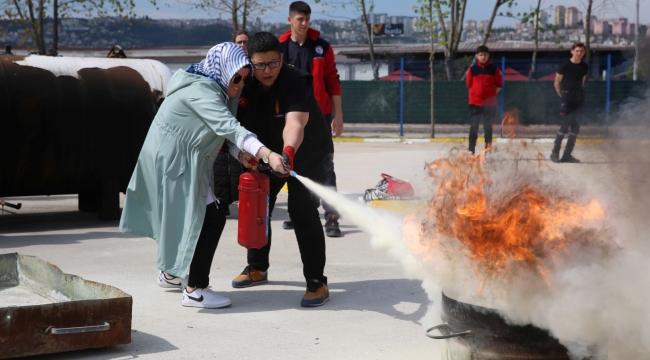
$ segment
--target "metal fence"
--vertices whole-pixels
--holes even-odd
[[[414,135],[425,136],[430,133],[431,125],[430,64],[425,60],[413,60],[397,59],[389,63],[389,75],[380,81],[342,81],[343,95],[343,111],[347,135]],[[557,69],[566,59],[546,58],[537,60],[534,73],[530,74],[531,59],[514,59],[500,58],[491,61],[501,69],[504,79],[504,87],[497,97],[498,117],[503,118],[503,111],[519,109],[521,123],[525,125],[554,125],[559,123],[559,100],[554,89],[554,80]],[[609,114],[615,113],[619,105],[629,97],[642,97],[649,83],[629,80],[629,69],[633,64],[629,59],[608,57],[601,58],[593,57],[589,59],[590,71],[585,86],[586,98],[583,124],[606,133]],[[468,91],[463,76],[472,62],[471,58],[457,60],[448,66],[442,61],[434,62],[434,115],[437,134],[455,133],[462,129],[463,134],[469,121],[468,108]],[[449,72],[455,80],[447,80]],[[499,118],[494,121],[498,128]]]

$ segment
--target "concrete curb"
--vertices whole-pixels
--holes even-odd
[[[435,138],[353,138],[340,137],[332,139],[335,143],[340,143],[405,143],[409,144],[414,143],[456,143],[467,142],[468,138],[457,137]],[[525,141],[533,143],[550,143],[554,142],[555,138],[500,138],[498,137],[494,139],[496,143],[503,143]],[[576,143],[590,143],[597,144],[607,142],[613,140],[598,138],[578,138]]]

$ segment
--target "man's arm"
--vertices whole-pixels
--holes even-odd
[[[556,77],[554,83],[554,87],[559,97],[561,97],[562,96],[561,91],[561,82],[564,76],[558,73],[557,72]]]
[[[341,96],[339,95],[334,95],[331,97],[334,110],[334,117],[332,120],[331,130],[334,137],[338,137],[342,134],[344,125],[342,117],[342,113]]]
[[[309,112],[298,112],[294,111],[292,112],[288,112],[285,116],[285,126],[283,131],[283,135],[284,147],[291,146],[297,151],[303,140],[304,136],[304,129],[309,119]]]
[[[473,79],[471,71],[471,66],[467,71],[466,80],[466,84],[467,88],[471,88],[473,83]]]
[[[499,68],[497,66],[495,73],[495,78],[496,94],[498,94],[501,90],[503,86],[503,77],[501,72]]]
[[[584,84],[586,80],[587,76],[583,76],[582,81],[582,85],[584,88]]]

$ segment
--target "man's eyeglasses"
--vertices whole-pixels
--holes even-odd
[[[235,74],[232,79],[232,83],[236,85],[240,83],[242,80],[243,78],[244,82],[244,85],[246,85],[250,82],[251,78],[250,76],[243,77],[243,76],[239,74]]]
[[[268,63],[261,63],[263,62],[253,64],[253,68],[257,70],[261,70],[263,71],[267,66],[271,69],[273,69],[278,68],[281,64],[281,60],[278,59]]]

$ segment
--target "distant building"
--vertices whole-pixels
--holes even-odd
[[[559,6],[555,7],[554,12],[553,22],[556,27],[564,27],[565,25],[565,20],[566,8],[563,6]]]
[[[565,15],[565,27],[570,28],[578,26],[581,17],[580,15],[580,11],[575,7],[570,7],[566,10]]]
[[[604,19],[600,20],[595,16],[591,16],[590,25],[591,23],[591,30],[594,35],[606,35],[629,36],[633,36],[635,33],[635,23],[629,23],[627,18],[622,17],[614,19]]]
[[[474,20],[466,20],[464,23],[464,29],[467,31],[476,31],[477,29],[477,22]]]
[[[539,15],[539,19],[535,19],[538,21],[539,26],[544,27],[546,27],[548,24],[548,18],[549,16],[547,12],[543,10],[540,10]]]
[[[479,22],[477,26],[477,30],[483,32],[487,31],[487,28],[489,24],[489,20],[483,20]]]

